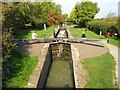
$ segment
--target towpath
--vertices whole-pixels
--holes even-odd
[[[111,55],[113,56],[116,63],[115,71],[116,73],[117,83],[120,88],[120,71],[117,69],[120,69],[120,58],[119,60],[120,52],[120,48],[117,47],[106,42],[107,41],[102,40],[102,43],[108,48]]]

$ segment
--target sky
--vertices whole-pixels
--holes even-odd
[[[114,12],[117,16],[118,14],[118,3],[120,0],[91,0],[89,1],[96,2],[99,8],[100,8],[100,12],[99,10],[98,14],[96,14],[95,18],[103,18],[107,16],[110,12]],[[65,13],[70,14],[71,11],[74,7],[76,3],[76,2],[80,2],[83,0],[51,0],[57,4],[60,4],[62,8],[62,12]]]

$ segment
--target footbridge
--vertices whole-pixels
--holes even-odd
[[[13,42],[18,43],[20,42],[25,43],[52,43],[57,42],[60,43],[58,42],[72,43],[84,43],[90,41],[100,41],[100,39],[88,39],[74,38],[76,39],[72,38],[39,38],[37,39],[12,39]]]

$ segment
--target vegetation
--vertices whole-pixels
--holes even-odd
[[[60,15],[56,12],[52,10],[48,12],[48,21],[47,22],[48,26],[59,24],[63,22],[63,20],[62,15]]]
[[[3,30],[2,35],[2,49],[3,53],[2,51],[3,59],[4,60],[5,60],[10,57],[11,50],[13,49],[14,45],[11,41],[10,39],[14,38],[12,36],[12,30],[10,29],[6,29],[8,30]]]
[[[117,17],[113,17],[115,18],[108,18],[97,20],[93,20],[95,21],[88,22],[87,27],[88,29],[93,31],[98,34],[99,34],[101,30],[103,35],[104,35],[109,31],[110,32],[112,37],[115,38],[114,36],[114,32],[115,33],[119,34],[117,36],[118,39],[120,36],[120,32],[118,27],[117,20],[116,21]],[[111,22],[111,20],[112,20],[112,21]]]
[[[45,39],[46,38],[50,38],[48,37],[53,36],[53,33],[55,29],[55,26],[50,26],[52,27],[48,27],[47,30],[42,29],[40,30],[36,30],[37,36],[37,38],[44,38],[44,35],[45,33],[46,35]],[[32,32],[35,30],[22,30],[17,32],[16,31],[15,38],[31,38]]]
[[[70,32],[73,37],[76,38],[76,37],[81,38],[83,32],[85,32],[86,36],[86,38],[95,39],[109,39],[109,43],[118,47],[120,47],[119,42],[120,44],[120,42],[119,38],[118,40],[116,40],[111,37],[107,38],[103,35],[101,36],[92,31],[88,30],[86,33],[85,28],[70,28]],[[77,34],[77,35],[76,36],[76,34]]]
[[[118,40],[111,38],[113,37],[109,37],[108,39],[110,44],[114,45],[120,48],[120,39],[116,39]]]
[[[87,28],[92,31],[99,35],[100,31],[102,31],[102,35],[106,36],[106,33],[109,32],[111,33],[110,37],[108,37],[109,41],[109,43],[114,45],[118,47],[120,47],[119,42],[120,44],[120,31],[118,23],[118,18],[120,17],[114,16],[114,13],[109,13],[107,17],[105,18],[100,19],[92,21],[87,23]],[[115,36],[115,33],[117,33],[117,36]]]
[[[116,88],[118,87],[114,84],[115,74],[114,76],[115,68],[114,69],[115,65],[114,59],[111,55],[110,53],[104,53],[106,54],[97,57],[85,59],[81,61],[83,62],[81,62],[85,70],[87,71],[88,75],[88,80],[85,86],[85,88]]]
[[[68,14],[64,13],[66,14],[62,14],[63,18],[63,20],[67,20],[68,18]]]
[[[15,37],[12,36],[15,35],[16,37],[15,33],[22,30],[20,29],[26,29],[26,24],[28,24],[32,26],[33,27],[37,28],[41,28],[44,23],[48,24],[46,25],[48,26],[61,23],[63,21],[61,11],[61,6],[55,3],[50,1],[51,2],[34,2],[36,3],[27,2],[21,3],[23,2],[14,2],[8,3],[6,2],[2,3],[2,17],[1,15],[2,19],[1,18],[2,22],[2,39],[3,43],[2,41],[3,51],[2,49],[3,53],[3,58],[7,59],[10,55],[10,53],[12,49],[14,46],[14,44],[9,40]],[[42,30],[41,32],[43,32]]]
[[[8,70],[6,78],[4,80],[3,84],[3,88],[21,88],[25,86],[26,85],[27,85],[28,80],[31,74],[35,68],[38,62],[38,57],[32,57],[24,55],[21,54],[14,50],[13,50],[11,54],[11,57],[10,57],[8,62],[4,62],[4,66],[7,66],[7,70],[6,68],[7,72]]]
[[[51,2],[33,2],[35,3],[27,2],[3,2],[2,5],[2,19],[0,19],[0,22],[2,22],[2,42],[3,64],[3,71],[4,72],[3,74],[4,80],[6,77],[7,71],[9,67],[9,65],[8,64],[4,65],[4,64],[9,62],[11,59],[10,60],[11,54],[11,52],[14,47],[14,43],[11,42],[11,39],[17,36],[17,37],[24,38],[24,37],[28,38],[30,37],[31,39],[31,33],[28,33],[28,31],[24,30],[29,27],[26,25],[31,25],[30,28],[42,28],[42,27],[45,22],[47,26],[55,25],[61,23],[63,20],[61,12],[61,6],[55,3],[50,1]],[[39,34],[43,34],[44,31],[37,30],[38,36],[39,37],[40,37]],[[47,35],[49,32],[51,35],[52,31],[52,30],[46,30]],[[25,33],[21,33],[23,32],[23,29]],[[19,34],[17,33],[18,31],[19,33]]]
[[[79,25],[83,27],[85,27],[87,22],[92,20],[93,18],[94,20],[95,15],[98,13],[99,9],[97,6],[97,3],[93,3],[90,1],[87,2],[77,3],[71,12],[70,17],[71,20],[75,20],[75,22]]]
[[[28,2],[24,3],[20,2],[16,2],[14,3],[3,3],[2,5],[2,9],[3,7],[2,12],[4,17],[4,21],[5,23],[3,25],[10,27],[14,28],[12,29],[20,28],[18,29],[23,28],[25,28],[25,24],[29,24],[29,23],[34,27],[41,27],[39,26],[45,23],[49,26],[50,25],[52,25],[60,23],[63,21],[61,11],[61,6],[57,4],[57,5],[53,2],[36,2],[32,3]]]
[[[89,30],[90,31],[86,31],[86,32],[85,31],[85,28],[70,28],[70,32],[73,37],[75,38],[77,33],[79,39],[80,38],[81,38],[83,31],[84,33],[85,32],[85,33],[86,34],[86,38],[94,39],[98,39],[105,38],[104,36],[100,36]]]
[[[65,20],[68,20],[68,15],[66,14],[62,14],[61,6],[55,3],[50,0],[49,2],[33,2],[35,3],[27,2],[23,2],[25,3],[19,2],[8,2],[10,3],[4,2],[2,4],[2,15],[0,19],[0,22],[2,22],[2,43],[3,65],[3,82],[5,87],[22,87],[26,84],[30,74],[35,67],[37,63],[38,59],[37,57],[31,57],[19,54],[19,53],[13,50],[15,44],[11,42],[11,39],[15,37],[16,38],[31,38],[31,34],[33,30],[37,30],[36,31],[38,38],[43,38],[45,33],[47,38],[51,36],[53,32],[55,27],[51,25],[55,25],[60,24]],[[70,17],[69,19],[73,21],[73,22],[77,24],[85,27],[87,24],[87,28],[91,30],[86,32],[87,36],[87,38],[97,38],[95,39],[105,38],[104,36],[100,36],[98,35],[100,30],[102,30],[104,35],[108,30],[112,30],[110,31],[113,35],[116,31],[118,34],[118,39],[120,36],[120,31],[116,22],[114,23],[115,18],[112,19],[110,16],[110,18],[92,21],[93,20],[96,14],[98,13],[99,9],[96,3],[88,2],[83,2],[81,3],[77,3],[74,8],[71,12]],[[75,37],[76,36],[76,32],[78,32],[78,37],[81,37],[82,32],[86,29],[81,29],[71,28],[72,35]],[[114,40],[111,38],[109,38],[111,44],[118,45],[117,42],[119,42],[120,40]],[[47,24],[47,29],[45,32],[43,29],[43,24]],[[29,26],[31,30],[26,30]],[[91,21],[93,22],[89,22],[87,21]],[[93,32],[90,31],[95,31]]]

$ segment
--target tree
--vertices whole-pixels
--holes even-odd
[[[46,22],[48,25],[49,26],[58,24],[62,22],[63,22],[63,18],[61,12],[62,12],[61,7],[61,6],[52,2],[51,2],[50,6],[45,10],[49,11],[47,13],[47,22]],[[47,6],[48,6],[48,5],[47,4]]]
[[[12,8],[13,4],[11,3],[7,4],[9,3],[5,4],[2,4],[2,12],[4,12],[2,15],[2,26],[1,24],[2,28],[2,36],[0,36],[1,39],[2,37],[2,79],[5,80],[7,75],[9,74],[8,66],[7,62],[8,64],[9,59],[11,56],[11,52],[14,47],[14,43],[11,42],[11,40],[13,37],[12,32],[12,28],[10,27],[12,27],[14,23],[11,23],[10,19],[11,21],[10,16],[12,19],[11,15],[15,12],[11,12],[9,11],[13,11],[13,6]],[[6,10],[6,14],[5,12]],[[8,8],[10,9],[7,9]]]
[[[76,17],[76,10],[77,9],[73,8],[70,14],[70,19],[71,21],[75,21]]]
[[[93,3],[89,1],[87,2],[77,3],[75,6],[75,7],[72,12],[73,13],[70,13],[74,15],[71,15],[77,24],[82,26],[86,26],[86,24],[87,22],[92,20],[93,18],[94,20],[95,15],[98,13],[99,9],[97,6],[97,3]]]
[[[107,17],[105,19],[107,22],[112,23],[117,23],[118,21],[118,16],[113,12],[109,12],[111,13],[108,13]]]
[[[58,4],[54,6],[54,10],[59,14],[62,14],[61,5]]]
[[[2,20],[3,18],[2,23],[2,51],[3,59],[5,60],[9,58],[10,56],[11,50],[13,49],[14,45],[11,41],[11,40],[13,37],[12,33],[13,33],[12,29],[14,28],[12,27],[14,23],[14,21],[12,24],[11,20],[12,18],[11,15],[13,15],[14,11],[13,8],[13,3],[4,3],[6,4],[2,4],[2,8],[3,6],[2,10],[3,14],[2,15]],[[5,9],[8,8],[10,9]],[[13,11],[13,12],[9,12],[12,11]],[[11,16],[11,19],[10,18]]]
[[[48,12],[48,21],[47,22],[48,26],[55,25],[60,23],[63,22],[62,15],[59,14],[53,10],[52,10]]]
[[[30,22],[29,21],[29,13],[30,9],[27,3],[22,3],[18,2],[16,3],[3,3],[2,6],[2,11],[4,18],[4,24],[2,24],[6,26],[4,27],[12,27],[13,30],[20,29],[20,28],[24,28],[26,23]]]
[[[15,30],[21,28],[25,28],[25,25],[30,23],[32,26],[37,27],[42,24],[44,23],[48,23],[47,22],[49,18],[48,17],[49,14],[47,14],[51,11],[55,11],[55,13],[59,15],[61,17],[60,14],[61,16],[61,6],[55,3],[50,1],[51,2],[36,2],[32,3],[28,2],[20,3],[22,2],[10,3],[5,3],[3,4],[3,8],[2,12],[5,19],[4,18],[5,22],[4,25],[10,27],[12,27],[14,31]],[[57,20],[56,18],[55,20]]]
[[[107,18],[111,18],[116,16],[117,15],[113,12],[109,12],[111,13],[108,13]]]
[[[5,60],[9,58],[10,56],[11,50],[13,49],[14,45],[11,41],[12,37],[13,38],[12,34],[12,30],[10,29],[3,30],[2,28],[2,51],[3,59]]]
[[[67,20],[68,16],[68,14],[63,14],[62,17],[63,15],[63,20]]]

